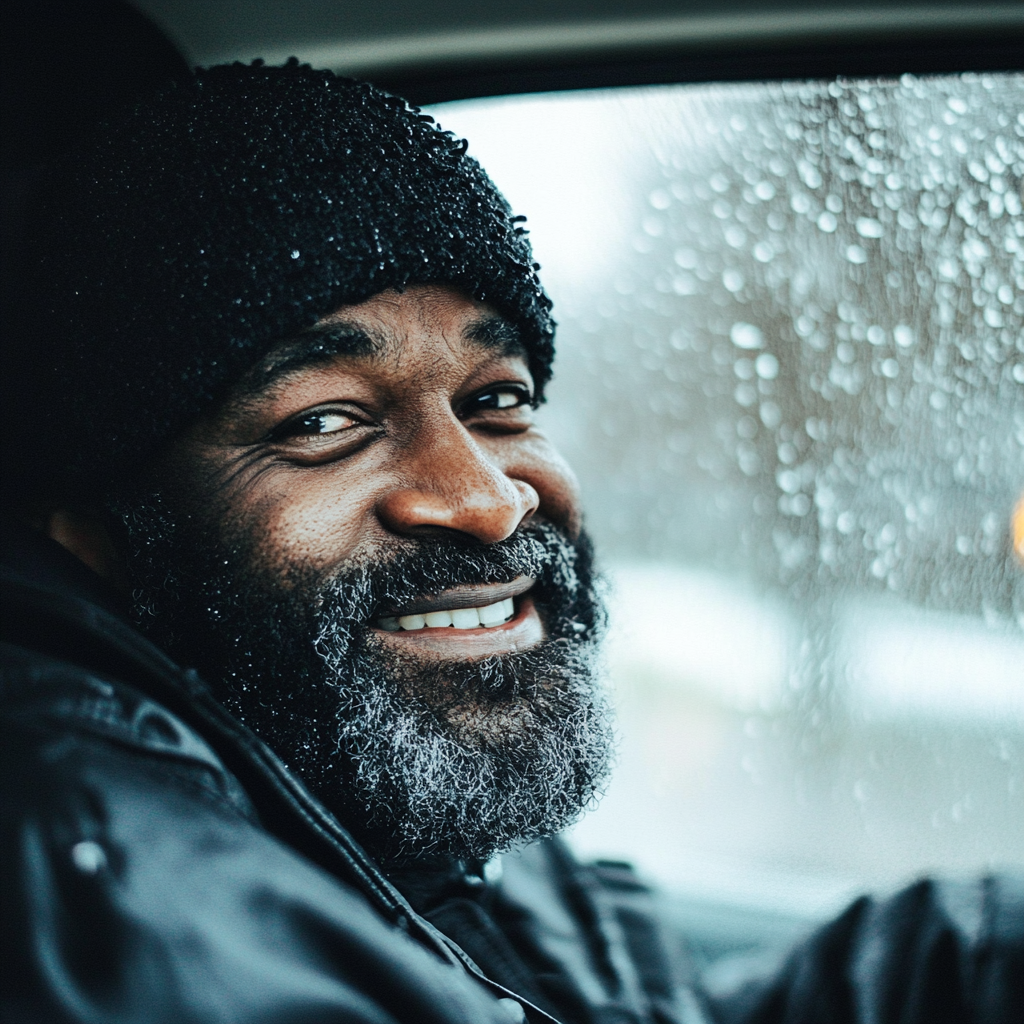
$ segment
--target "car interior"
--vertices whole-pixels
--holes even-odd
[[[558,359],[542,421],[577,473],[606,579],[611,613],[606,675],[619,712],[618,770],[601,804],[576,826],[569,841],[586,858],[629,862],[659,886],[712,991],[724,991],[775,964],[790,944],[863,891],[888,892],[923,874],[966,879],[991,870],[1024,871],[1024,66],[1024,4],[821,0],[557,0],[343,3],[333,0],[159,0],[83,5],[47,0],[4,41],[4,273],[16,254],[19,182],[106,107],[187,66],[295,58],[394,90],[463,138],[526,223],[558,323]]]

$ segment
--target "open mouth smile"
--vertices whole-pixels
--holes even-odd
[[[395,614],[379,617],[376,622],[377,627],[387,632],[410,631],[449,627],[461,630],[496,627],[507,623],[514,617],[516,608],[515,598],[532,588],[535,582],[532,577],[522,576],[509,583],[476,585],[453,588],[438,595],[420,598],[396,610]]]
[[[481,626],[488,628],[503,624],[514,616],[514,598],[508,598],[483,607],[475,607],[436,611],[423,614],[410,614],[399,617],[385,617],[378,620],[379,627],[391,633],[400,630],[411,631],[426,628],[441,628],[450,626],[457,629],[472,629]]]
[[[509,583],[473,585],[452,588],[440,594],[419,598],[376,619],[373,626],[387,636],[389,642],[414,643],[417,647],[444,651],[458,648],[465,656],[484,655],[520,650],[533,645],[543,639],[543,628],[533,601],[528,592],[536,582],[533,577],[521,576]]]

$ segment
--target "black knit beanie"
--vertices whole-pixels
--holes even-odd
[[[358,303],[382,291],[420,283],[446,283],[490,304],[519,327],[539,392],[551,375],[553,324],[525,236],[505,201],[461,143],[409,105],[370,86],[292,63],[284,67],[231,65],[199,71],[102,127],[85,152],[74,153],[41,182],[24,286],[6,320],[4,451],[9,475],[20,489],[39,496],[95,495],[139,468],[215,400],[277,341],[297,333],[341,305]]]

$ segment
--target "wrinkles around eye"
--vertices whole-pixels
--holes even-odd
[[[353,454],[381,435],[380,425],[340,410],[307,414],[294,417],[265,439],[263,445],[265,453],[304,465],[333,461]]]

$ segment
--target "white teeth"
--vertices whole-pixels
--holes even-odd
[[[505,609],[505,601],[500,601],[479,609],[479,613],[480,623],[484,626],[494,626],[503,623],[509,616]]]
[[[514,598],[508,598],[481,608],[467,608],[437,611],[396,617],[386,616],[377,620],[378,627],[386,631],[392,632],[400,630],[409,631],[422,629],[453,626],[458,629],[472,629],[480,626],[491,627],[503,624],[511,619],[515,613]]]
[[[451,617],[453,626],[458,629],[466,629],[477,628],[480,624],[479,614],[476,608],[460,609],[452,610]]]

